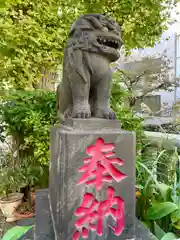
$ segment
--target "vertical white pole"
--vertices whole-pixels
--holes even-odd
[[[177,68],[177,33],[175,33],[174,46],[175,50],[174,48],[174,70],[175,84],[176,85],[177,82],[176,78],[177,78],[176,74]],[[173,121],[175,124],[176,120],[176,115],[177,115],[175,107],[177,95],[177,85],[176,87],[175,85],[174,91],[174,97],[173,112]]]

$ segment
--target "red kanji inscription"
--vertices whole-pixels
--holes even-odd
[[[96,231],[99,236],[103,236],[103,218],[110,215],[112,216],[116,224],[116,226],[110,226],[113,230],[115,235],[119,236],[122,232],[124,228],[124,201],[121,197],[113,196],[115,195],[115,191],[113,187],[108,187],[107,192],[108,199],[101,202],[98,202],[96,198],[92,194],[88,193],[85,193],[83,199],[81,206],[76,209],[75,215],[79,217],[79,219],[75,222],[75,226],[78,230],[73,234],[72,240],[79,240],[81,235],[83,239],[87,239],[88,237],[89,230]],[[115,204],[116,208],[113,207]]]
[[[92,157],[88,158],[84,158],[84,165],[77,170],[80,172],[84,172],[84,173],[81,177],[78,182],[79,185],[84,183],[87,185],[95,185],[97,191],[101,190],[104,181],[105,182],[112,182],[113,179],[118,182],[119,182],[127,176],[125,174],[120,172],[113,164],[123,165],[124,161],[119,158],[111,158],[115,155],[112,151],[115,147],[113,143],[104,143],[104,139],[100,138],[96,141],[95,145],[89,146],[86,149],[86,153],[90,156]]]

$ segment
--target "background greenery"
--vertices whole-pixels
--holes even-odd
[[[6,141],[7,137],[11,137],[12,145],[8,153],[2,156],[6,159],[1,161],[0,178],[0,193],[5,194],[15,191],[24,186],[28,185],[36,187],[46,187],[48,182],[49,148],[49,135],[50,127],[57,123],[55,105],[55,93],[40,89],[38,91],[37,86],[45,72],[56,71],[58,65],[62,63],[64,46],[68,35],[70,25],[80,14],[94,12],[110,15],[116,19],[122,27],[122,35],[126,50],[129,51],[133,48],[141,48],[153,46],[166,28],[172,4],[170,0],[124,0],[120,1],[116,0],[77,0],[62,1],[48,0],[8,0],[0,2],[0,133],[1,141]],[[136,132],[137,140],[137,217],[146,224],[157,237],[162,240],[171,240],[179,238],[173,234],[179,235],[180,225],[180,188],[176,163],[178,158],[177,149],[173,148],[169,150],[158,147],[146,142],[140,119],[134,116],[134,110],[125,104],[131,93],[123,90],[120,86],[121,77],[114,73],[111,100],[111,104],[117,115],[123,129]]]
[[[1,1],[0,9],[0,75],[1,87],[10,85],[18,89],[22,89],[34,86],[40,79],[44,71],[51,71],[56,69],[58,64],[62,63],[64,45],[67,38],[70,26],[77,17],[84,13],[100,13],[110,15],[116,19],[122,27],[122,35],[125,46],[127,50],[134,48],[143,48],[149,46],[153,46],[167,27],[168,18],[170,13],[172,2],[171,0],[121,0],[93,0],[89,1],[83,0],[68,0],[70,1],[60,0],[11,0]]]
[[[14,91],[9,91],[4,94],[0,106],[0,123],[3,127],[2,129],[5,133],[7,138],[9,135],[12,139],[12,150],[10,156],[10,166],[21,166],[22,171],[26,179],[28,175],[39,176],[38,182],[41,186],[45,184],[47,187],[48,179],[48,170],[50,154],[49,153],[49,134],[51,126],[56,123],[56,100],[54,92],[49,92],[40,90],[32,91],[25,91],[18,90]],[[26,172],[28,168],[29,173]],[[9,160],[8,165],[9,167]]]

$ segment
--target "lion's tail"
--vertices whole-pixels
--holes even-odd
[[[62,81],[58,86],[56,92],[56,108],[58,117],[60,121],[64,121],[64,114],[65,110],[69,107],[68,106],[72,104],[72,98],[69,88],[65,83],[65,82]]]

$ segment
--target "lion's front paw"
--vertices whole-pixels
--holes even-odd
[[[87,119],[91,117],[91,114],[90,107],[86,106],[76,106],[73,108],[72,117],[74,118],[78,118]]]
[[[116,119],[116,115],[112,109],[110,108],[105,108],[101,109],[100,108],[96,109],[96,110],[94,114],[95,117],[102,118],[110,119],[114,120]]]

